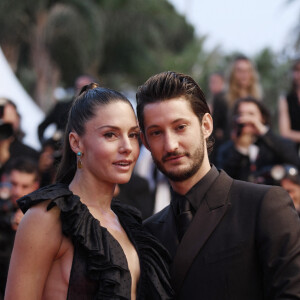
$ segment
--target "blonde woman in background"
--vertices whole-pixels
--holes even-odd
[[[245,56],[240,55],[235,58],[232,64],[229,72],[228,81],[227,93],[226,95],[228,102],[229,107],[232,108],[234,105],[237,99],[248,97],[251,97],[261,101],[262,97],[262,91],[261,87],[259,83],[259,77],[254,65],[250,60],[250,59]]]

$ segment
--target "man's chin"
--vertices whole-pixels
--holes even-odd
[[[186,180],[190,178],[193,174],[189,171],[179,171],[175,172],[169,171],[165,171],[167,172],[163,172],[165,176],[169,178],[171,181],[178,182]]]

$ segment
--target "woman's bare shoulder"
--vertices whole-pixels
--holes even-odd
[[[49,201],[44,201],[28,209],[21,221],[17,230],[9,271],[7,286],[8,299],[41,299],[43,291],[48,275],[52,268],[53,264],[59,253],[64,238],[61,230],[60,211],[56,206],[47,211]]]
[[[39,244],[44,242],[48,244],[49,242],[49,238],[56,238],[51,240],[60,244],[62,238],[62,234],[60,216],[60,209],[56,206],[55,206],[49,210],[47,208],[50,202],[50,200],[38,204],[28,209],[21,221],[18,228],[16,238],[20,237],[22,239],[29,239],[33,242]],[[52,246],[57,247],[56,243],[52,242]]]

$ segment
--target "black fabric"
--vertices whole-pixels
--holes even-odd
[[[198,182],[187,192],[185,196],[189,201],[193,208],[193,215],[194,215],[196,211],[197,211],[201,204],[202,200],[209,189],[211,185],[216,179],[219,175],[218,171],[214,165],[211,165],[211,168],[207,174]]]
[[[175,216],[170,206],[146,220],[144,224],[145,228],[157,237],[170,252],[177,256],[181,257],[180,264],[174,266],[174,274],[181,276],[184,271],[180,266],[189,266],[189,261],[192,261],[176,299],[189,300],[233,300],[300,299],[300,226],[299,219],[288,193],[280,187],[261,185],[234,180],[231,186],[230,179],[222,170],[219,176],[211,186],[202,203],[206,209],[199,216],[200,223],[195,223],[197,215],[193,219],[190,227],[179,245],[176,240]],[[178,280],[173,278],[177,290]],[[192,229],[195,224],[198,231]],[[179,248],[184,255],[179,255]]]
[[[177,232],[179,243],[182,238],[194,216],[201,204],[201,202],[209,188],[218,176],[219,172],[213,164],[208,173],[188,191],[185,195],[181,195],[177,193],[171,189],[172,199],[171,203],[174,214],[176,219],[175,223],[176,223]]]
[[[56,205],[61,209],[62,232],[73,241],[74,249],[74,256],[68,292],[71,300],[92,299],[130,299],[131,278],[124,252],[118,243],[106,229],[100,225],[99,221],[91,215],[86,205],[81,202],[79,197],[73,194],[65,184],[54,184],[38,190],[18,200],[18,204],[24,213],[32,206],[43,201],[51,199],[48,210]],[[170,259],[167,251],[154,237],[143,230],[139,211],[134,208],[113,200],[112,209],[118,217],[129,238],[135,247],[139,256],[141,273],[138,286],[137,299],[172,299],[172,290],[169,283],[168,263]],[[93,290],[93,294],[83,296],[76,292],[76,286],[81,282],[80,290]]]
[[[229,123],[229,112],[228,103],[224,92],[220,92],[213,97],[212,102],[212,110],[213,126],[214,130],[213,131],[212,136],[214,140],[214,145],[211,153],[209,155],[211,163],[215,163],[218,149],[223,143],[229,139],[230,124]]]
[[[142,219],[147,218],[153,214],[154,204],[154,195],[150,192],[148,181],[144,178],[136,174],[132,174],[130,181],[127,183],[119,185],[120,193],[115,197],[123,203],[133,206],[140,211],[142,215]]]
[[[40,125],[38,127],[38,136],[41,143],[44,141],[44,133],[47,128],[50,124],[55,124],[56,126],[56,130],[64,132],[65,130],[66,125],[68,117],[68,114],[71,107],[74,99],[70,99],[72,100],[57,102],[55,105],[47,115]]]
[[[298,97],[296,92],[294,91],[287,95],[287,101],[290,119],[291,125],[291,129],[298,131],[300,131],[300,105]],[[300,143],[297,144],[299,150],[300,144]]]
[[[193,217],[192,209],[188,199],[183,196],[178,199],[178,204],[177,202],[178,208],[178,214],[176,214],[176,222],[178,237],[178,238],[180,242],[182,238],[187,229],[188,228]]]

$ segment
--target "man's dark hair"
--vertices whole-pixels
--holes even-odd
[[[40,179],[38,166],[37,162],[27,157],[17,157],[10,162],[7,167],[7,172],[9,175],[12,171],[16,170],[23,173],[31,174],[35,175],[35,181],[39,181]]]
[[[143,85],[139,87],[136,94],[137,106],[137,115],[140,127],[142,132],[145,133],[144,122],[144,109],[147,104],[170,100],[171,99],[182,97],[189,102],[193,111],[201,123],[205,113],[210,113],[210,110],[207,104],[205,96],[198,84],[189,76],[184,74],[171,71],[167,71],[150,77]],[[207,140],[207,148],[209,154],[212,150],[213,142],[210,136]]]

